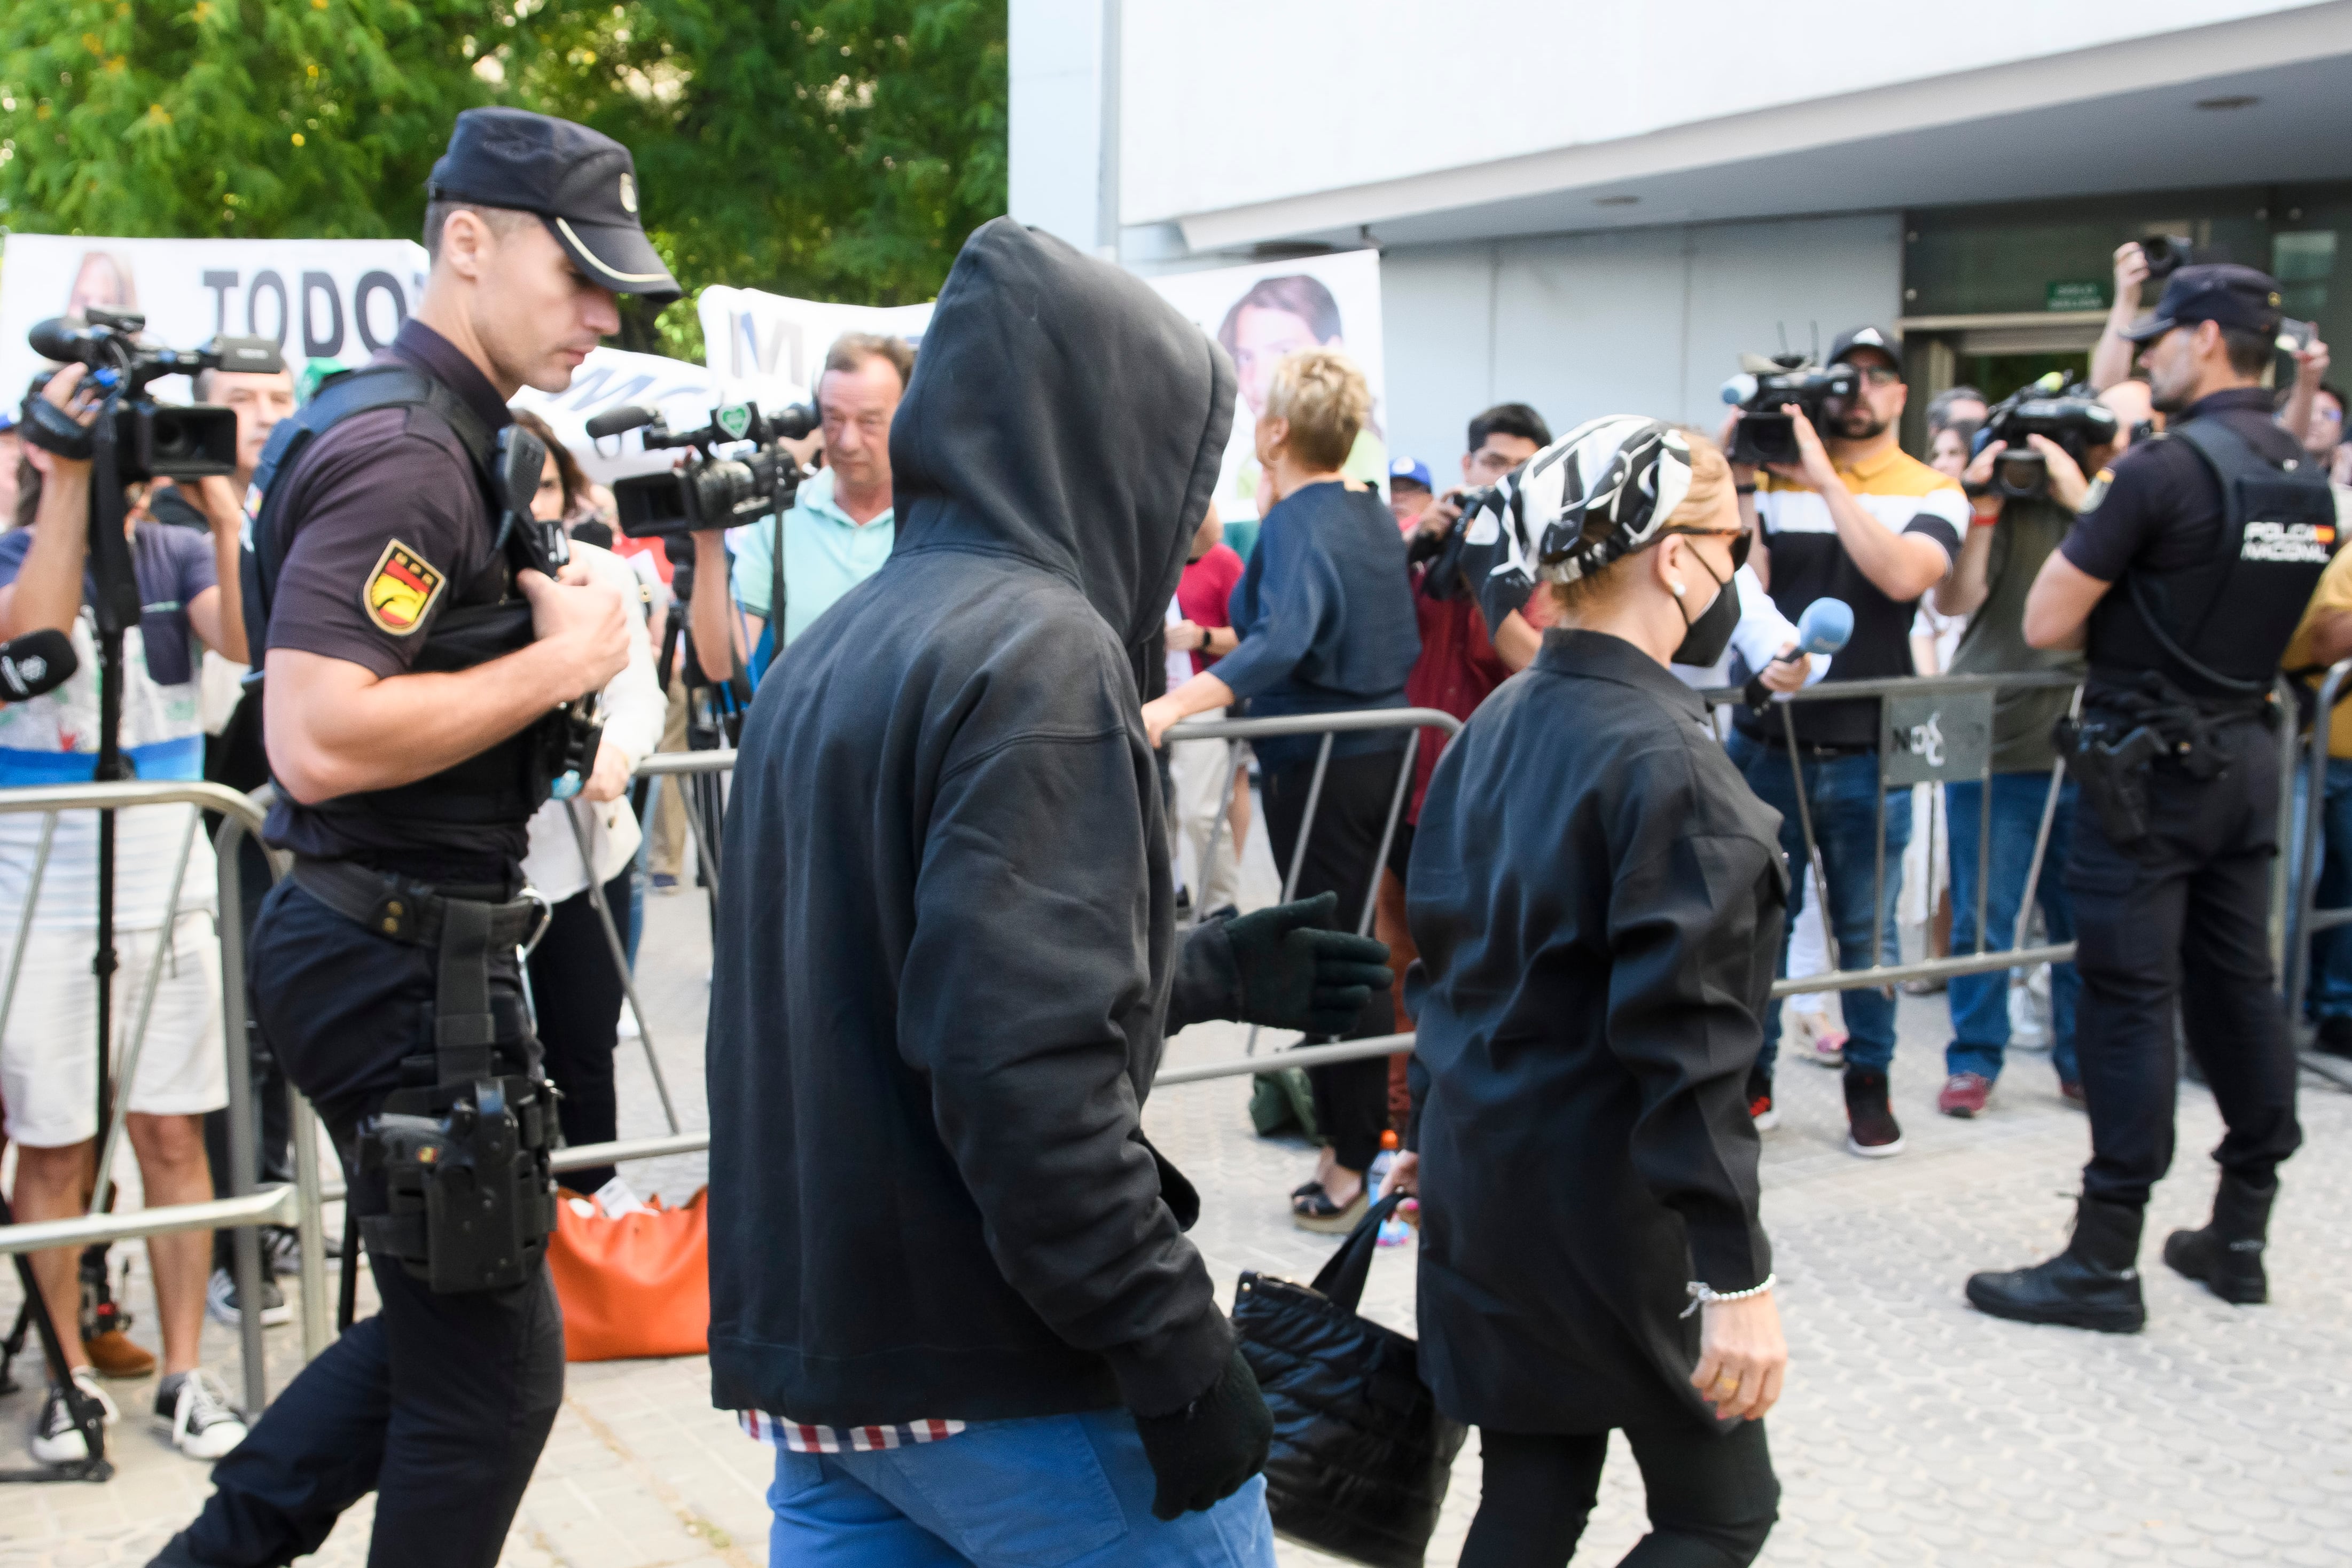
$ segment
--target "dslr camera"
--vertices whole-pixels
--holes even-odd
[[[2031,447],[2028,438],[2038,434],[2054,442],[2080,466],[2089,468],[2088,452],[2116,441],[2119,421],[2085,385],[2066,386],[2062,372],[2052,371],[1992,407],[1971,445],[1972,455],[1995,440],[2007,444],[1996,462],[1989,489],[2009,499],[2035,499],[2048,495],[2047,464],[2042,455]]]
[[[146,321],[142,314],[90,308],[84,327],[57,318],[37,324],[28,333],[29,345],[46,359],[88,365],[89,383],[106,396],[118,480],[190,479],[236,473],[238,429],[235,411],[220,405],[160,405],[145,392],[150,382],[167,376],[215,371],[273,373],[284,368],[278,346],[267,338],[218,336],[205,349],[185,352],[151,347],[139,340]],[[88,434],[36,394],[26,400],[25,424],[64,444],[66,456],[87,456]],[[34,434],[36,444],[54,444]]]
[[[1729,461],[1740,465],[1794,464],[1801,461],[1791,418],[1781,412],[1783,404],[1796,404],[1816,428],[1842,417],[1860,391],[1860,373],[1853,367],[1843,363],[1822,367],[1801,354],[1787,353],[1769,358],[1743,354],[1740,372],[1723,383],[1722,401],[1739,409]]]
[[[2148,267],[2147,285],[2159,286],[2175,272],[2194,261],[2194,246],[2189,237],[2179,235],[2149,235],[2137,241]]]
[[[730,528],[791,504],[802,476],[800,462],[781,443],[803,438],[817,428],[818,416],[808,404],[793,404],[776,415],[763,415],[755,402],[744,402],[714,408],[706,426],[673,433],[656,412],[635,404],[612,410],[587,422],[586,432],[595,439],[641,428],[646,449],[693,448],[697,455],[672,472],[625,477],[613,486],[622,533],[632,538],[682,536],[698,530]],[[732,449],[730,455],[718,455],[721,447]]]

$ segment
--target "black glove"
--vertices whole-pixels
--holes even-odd
[[[1237,1347],[1218,1381],[1183,1409],[1159,1416],[1136,1416],[1137,1429],[1158,1483],[1151,1511],[1160,1521],[1172,1521],[1184,1512],[1204,1511],[1232,1494],[1265,1468],[1274,1424],[1253,1372]]]
[[[1238,1004],[1233,1016],[1241,1021],[1320,1034],[1339,1034],[1352,1029],[1374,989],[1387,989],[1391,982],[1385,943],[1329,928],[1337,914],[1338,894],[1328,893],[1230,919],[1223,925],[1237,977]]]

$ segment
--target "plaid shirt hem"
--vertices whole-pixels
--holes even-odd
[[[933,1419],[902,1423],[840,1427],[795,1422],[758,1410],[738,1411],[740,1424],[750,1437],[765,1445],[799,1453],[866,1452],[940,1441],[963,1431],[963,1421]]]

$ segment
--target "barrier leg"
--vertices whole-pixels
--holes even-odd
[[[1832,971],[1843,967],[1830,900],[1829,883],[1811,816],[1801,764],[1801,756],[1793,725],[1791,704],[1778,704],[1782,717],[1800,823],[1819,904],[1824,940]],[[1883,857],[1883,831],[1880,849]]]
[[[587,880],[587,894],[605,936],[623,984],[625,1000],[638,1026],[640,1040],[670,1133],[677,1133],[681,1128],[635,988],[625,949],[604,894],[590,852],[589,837],[574,802],[566,812]]]
[[[247,1030],[241,844],[247,830],[243,822],[232,816],[225,820],[215,840],[220,918],[218,931],[223,973],[223,1017],[228,1086],[229,1184],[232,1197],[251,1195],[257,1183],[258,1132]],[[257,1415],[268,1400],[263,1331],[259,1309],[261,1295],[260,1238],[253,1226],[238,1226],[231,1233],[232,1270],[240,1303],[239,1339],[246,1410]]]
[[[321,1190],[316,1116],[307,1100],[289,1084],[288,1088],[297,1186],[303,1357],[306,1363],[319,1355],[332,1340],[332,1309],[325,1280]]]

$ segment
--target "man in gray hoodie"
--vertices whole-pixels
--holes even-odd
[[[742,738],[730,813],[709,1031],[714,1401],[778,1448],[772,1561],[870,1563],[1272,1564],[1261,1468],[1272,1424],[1198,1252],[1183,1235],[1198,1199],[1142,1136],[1139,1117],[1169,1030],[1209,1015],[1328,1029],[1386,979],[1381,945],[1327,929],[1328,898],[1199,927],[1179,948],[1157,769],[1139,715],[1138,669],[1156,650],[1190,538],[1206,510],[1229,429],[1235,378],[1224,354],[1137,278],[1002,219],[971,237],[943,290],[890,437],[899,531],[891,559],[797,638],[760,691]]]

